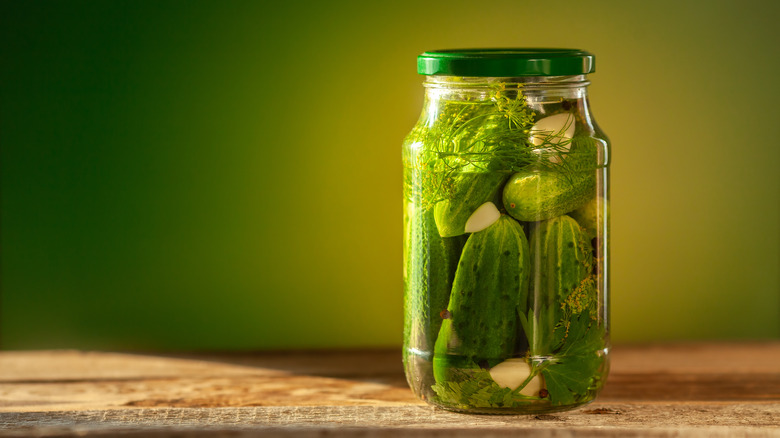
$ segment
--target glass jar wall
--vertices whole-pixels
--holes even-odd
[[[434,405],[456,411],[479,413],[534,413],[567,410],[592,401],[604,384],[608,370],[609,333],[608,290],[608,167],[610,156],[609,141],[595,123],[589,109],[586,74],[593,72],[593,55],[576,50],[512,49],[427,52],[418,58],[418,71],[426,75],[424,107],[420,119],[403,143],[404,185],[404,362],[407,379],[416,396]]]

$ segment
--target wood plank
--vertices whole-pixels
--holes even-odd
[[[597,403],[588,408],[554,415],[490,416],[456,414],[425,406],[346,406],[225,408],[198,409],[194,408],[173,408],[32,413],[0,413],[0,437],[23,433],[42,436],[101,435],[140,433],[146,436],[180,436],[184,434],[196,436],[231,432],[230,436],[242,432],[255,434],[262,432],[282,436],[320,436],[334,433],[338,436],[514,436],[557,437],[579,436],[624,437],[648,436],[653,437],[776,437],[780,435],[777,419],[780,415],[780,407],[776,404],[741,404],[737,407],[726,404],[621,404]]]
[[[681,431],[690,436],[780,436],[780,342],[751,343],[683,344],[617,347],[612,353],[612,369],[607,386],[594,404],[568,413],[532,416],[480,416],[456,414],[434,409],[415,399],[406,385],[398,350],[324,351],[198,354],[142,354],[66,351],[0,352],[0,436],[13,436],[30,433],[43,436],[108,435],[119,433],[161,436],[200,436],[221,431],[239,434],[261,431],[283,436],[337,432],[366,436],[391,436],[429,433],[453,436],[557,436],[678,436]]]
[[[84,353],[73,351],[29,352],[9,352],[0,355],[0,412],[114,409],[125,407],[189,407],[363,405],[389,406],[419,404],[408,389],[401,366],[400,352],[392,350],[363,351],[289,352],[246,354],[202,355],[187,358],[115,353]]]

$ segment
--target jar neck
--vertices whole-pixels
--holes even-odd
[[[587,98],[587,87],[590,83],[584,75],[556,76],[502,77],[464,77],[433,75],[427,77],[423,84],[426,90],[425,95],[428,102],[442,99],[460,101],[479,101],[490,100],[499,89],[506,94],[514,94],[521,93],[526,99],[527,104],[532,107],[542,106],[545,104],[563,99],[578,100]]]
[[[547,116],[562,112],[570,112],[576,117],[580,132],[599,135],[597,126],[591,115],[587,87],[590,83],[583,74],[569,76],[505,77],[475,77],[427,76],[423,84],[425,88],[425,96],[421,115],[418,121],[418,126],[434,126],[447,102],[454,103],[484,104],[497,102],[500,98],[524,99],[527,107],[533,111],[537,120]]]
[[[427,76],[423,84],[425,88],[425,97],[420,122],[429,125],[434,124],[443,102],[471,102],[476,103],[496,101],[499,96],[515,99],[524,99],[526,105],[540,117],[562,108],[572,112],[586,125],[592,130],[592,122],[586,88],[590,84],[585,75],[519,77],[471,77],[437,76]]]
[[[585,75],[557,76],[490,77],[478,77],[444,76],[431,75],[426,77],[423,83],[425,90],[425,102],[423,111],[430,110],[439,105],[442,100],[453,101],[464,101],[481,102],[495,99],[499,91],[502,95],[512,98],[523,96],[528,106],[535,111],[545,112],[544,107],[566,100],[574,102],[579,111],[588,112],[588,93],[587,88],[590,83]]]

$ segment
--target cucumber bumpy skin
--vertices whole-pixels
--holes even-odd
[[[557,325],[562,320],[591,307],[592,301],[596,299],[594,290],[590,282],[593,263],[592,248],[585,232],[576,221],[566,214],[537,224],[531,234],[530,245],[531,259],[535,262],[534,273],[531,279],[531,306],[536,316],[537,326],[533,327],[531,343],[534,354],[543,355],[550,354],[560,341],[564,328]]]
[[[503,185],[509,176],[507,173],[494,172],[488,173],[465,173],[457,176],[455,182],[455,192],[452,198],[443,200],[437,203],[434,208],[434,215],[440,235],[444,237],[451,237],[465,234],[465,224],[477,208],[486,202],[495,200],[498,196]]]
[[[440,236],[434,221],[432,208],[421,211],[415,211],[414,207],[410,207],[408,213],[405,274],[405,318],[404,333],[405,347],[421,351],[430,351],[433,347],[442,322],[441,313],[447,309],[452,284],[462,249],[468,236],[461,236],[446,238]]]
[[[517,173],[512,176],[506,185],[503,192],[503,203],[507,212],[518,220],[528,222],[544,220],[559,216],[579,208],[595,195],[596,181],[593,172],[579,172],[570,179],[557,171],[528,169]]]
[[[504,188],[502,199],[506,211],[518,220],[528,222],[550,219],[570,212],[580,207],[595,196],[596,188],[596,176],[595,171],[598,167],[599,148],[603,146],[597,139],[584,136],[572,137],[570,153],[566,153],[562,164],[556,168],[530,166],[512,175]]]
[[[528,242],[521,225],[506,215],[502,215],[495,223],[484,230],[470,235],[465,245],[458,265],[447,311],[435,344],[433,367],[435,380],[440,383],[447,381],[451,375],[451,367],[474,368],[483,360],[491,367],[510,357],[514,352],[519,327],[518,312],[526,312],[530,266]]]
[[[403,362],[408,382],[413,391],[419,395],[424,393],[424,388],[433,385],[432,366],[433,349],[442,321],[442,312],[446,310],[459,258],[468,236],[444,238],[439,235],[433,216],[433,207],[423,210],[411,203],[407,206],[404,253],[406,262],[404,269],[404,337]]]

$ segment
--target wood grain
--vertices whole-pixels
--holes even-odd
[[[131,434],[150,436],[199,436],[221,434],[236,436],[259,432],[281,436],[354,436],[527,436],[780,436],[780,342],[759,343],[650,345],[618,347],[612,351],[612,370],[605,390],[594,404],[568,413],[530,416],[481,416],[457,414],[432,408],[415,399],[405,383],[398,350],[320,351],[201,354],[143,354],[67,351],[0,352],[0,436],[57,436]]]

